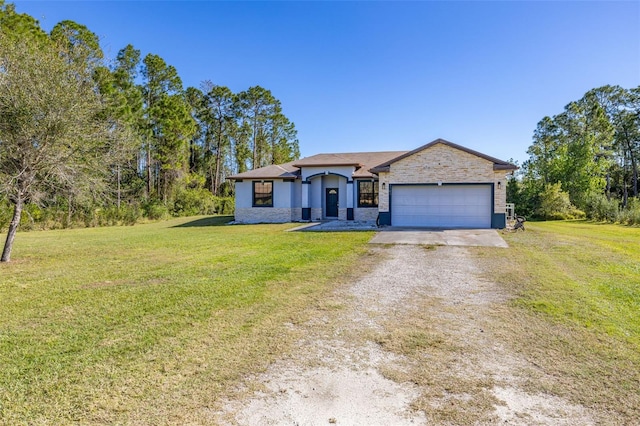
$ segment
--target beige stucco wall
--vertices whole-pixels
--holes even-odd
[[[493,171],[493,162],[444,144],[436,144],[411,156],[407,157],[392,164],[389,172],[383,172],[379,173],[380,188],[379,193],[379,212],[389,212],[389,185],[401,183],[494,183],[494,213],[504,213],[506,200],[506,171]],[[498,182],[502,184],[498,189]]]

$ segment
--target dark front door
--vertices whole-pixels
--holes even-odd
[[[338,188],[326,188],[326,204],[325,213],[326,217],[338,217]]]

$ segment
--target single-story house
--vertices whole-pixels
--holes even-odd
[[[506,224],[506,176],[518,168],[514,165],[442,139],[438,139],[411,151],[399,151],[319,154],[284,164],[268,166],[230,176],[235,182],[235,221],[243,223],[331,220],[378,221],[380,225],[429,227],[490,228],[504,228]]]

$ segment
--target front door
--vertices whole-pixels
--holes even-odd
[[[326,188],[325,207],[325,213],[326,217],[338,217],[338,188]]]

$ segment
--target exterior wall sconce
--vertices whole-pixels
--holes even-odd
[[[501,189],[502,188],[502,184],[499,180],[497,184],[498,189]]]
[[[382,184],[382,188],[383,190],[386,189],[386,183],[383,182]]]

